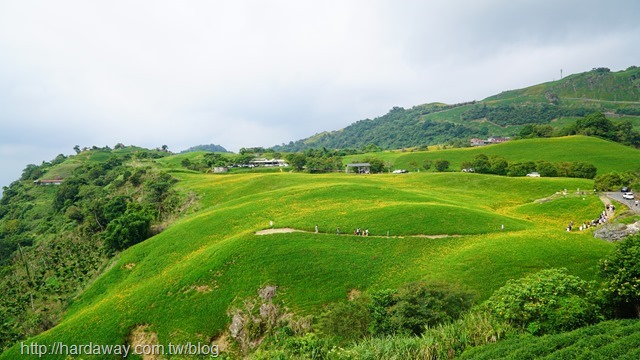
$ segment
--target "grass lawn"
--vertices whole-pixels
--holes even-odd
[[[446,282],[474,292],[481,301],[509,280],[548,267],[567,267],[571,273],[594,280],[596,263],[613,248],[610,244],[593,238],[591,231],[566,233],[563,228],[569,220],[579,221],[597,216],[603,206],[596,196],[554,196],[547,202],[536,202],[566,189],[591,189],[592,181],[583,179],[545,178],[533,179],[457,173],[419,173],[396,175],[257,173],[229,175],[207,175],[177,171],[179,191],[198,193],[200,210],[180,220],[160,234],[121,253],[111,268],[74,300],[61,324],[31,340],[41,343],[124,343],[130,329],[145,323],[158,335],[159,343],[205,341],[224,331],[229,321],[228,308],[255,294],[262,285],[273,284],[279,287],[278,299],[299,314],[317,314],[325,304],[345,298],[351,289],[366,290],[398,287],[411,281]],[[275,227],[290,227],[309,232],[256,236],[255,232],[269,227],[272,221]],[[371,237],[349,235],[356,227],[369,228]],[[20,348],[14,347],[0,356],[4,359],[14,359]],[[420,237],[416,235],[457,235],[439,238]],[[321,234],[311,232],[317,223]],[[341,227],[342,235],[336,235],[336,227]]]

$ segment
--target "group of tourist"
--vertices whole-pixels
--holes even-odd
[[[615,210],[615,206],[612,204],[607,204],[602,212],[599,217],[590,221],[586,221],[578,227],[579,231],[585,230],[591,227],[597,226],[606,223]],[[575,224],[571,221],[567,227],[567,231],[570,232]]]
[[[353,233],[353,235],[360,236],[369,236],[369,230],[367,229],[356,228]],[[336,231],[337,235],[340,235],[341,233],[339,226]],[[315,233],[318,233],[318,227],[316,224],[315,229]]]

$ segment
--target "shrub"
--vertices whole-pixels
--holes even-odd
[[[615,251],[607,258],[602,260],[600,264],[601,273],[605,277],[606,281],[605,291],[615,303],[629,305],[633,308],[636,317],[640,318],[640,235],[636,235],[627,238],[617,244]]]
[[[363,298],[359,297],[351,301],[344,301],[333,303],[327,306],[327,310],[322,315],[318,324],[318,330],[322,333],[330,337],[336,338],[339,343],[343,343],[364,338],[369,334],[369,327],[371,323],[371,316],[368,305]]]
[[[486,308],[497,317],[518,326],[525,328],[533,334],[543,334],[571,330],[600,320],[599,309],[589,283],[577,277],[567,274],[567,269],[547,269],[520,279],[508,281],[506,285],[496,291],[485,304]]]
[[[469,294],[451,291],[452,290],[427,285],[420,283],[410,283],[399,290],[395,297],[395,303],[391,309],[391,315],[390,322],[396,333],[404,333],[412,335],[418,335],[422,334],[427,326],[434,326],[438,324],[447,323],[457,319],[462,312],[470,307],[472,303],[472,296]]]
[[[434,161],[434,167],[435,167],[437,171],[442,172],[447,171],[449,168],[450,162],[447,160],[446,160],[439,159]]]
[[[130,203],[127,208],[124,214],[110,222],[107,227],[104,235],[105,243],[110,250],[123,250],[148,238],[152,217],[148,212],[136,203]]]
[[[382,290],[372,294],[370,307],[372,322],[372,333],[377,336],[395,334],[418,335],[422,334],[426,327],[450,322],[458,318],[460,314],[471,306],[473,298],[470,294],[438,286],[429,285],[422,283],[411,283],[398,290]]]

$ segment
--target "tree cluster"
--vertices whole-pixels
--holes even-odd
[[[311,173],[319,173],[326,172],[341,171],[344,169],[342,159],[339,151],[323,149],[308,149],[303,152],[293,153],[287,154],[286,158],[290,166],[291,166],[298,171],[305,171]]]
[[[552,120],[564,116],[585,116],[590,110],[582,108],[569,108],[559,107],[551,104],[539,103],[530,104],[530,102],[525,104],[510,105],[504,104],[493,106],[485,104],[477,105],[462,113],[461,116],[463,120],[469,120],[486,119],[500,126],[515,125],[538,124],[548,124]]]
[[[625,145],[639,147],[640,145],[640,132],[633,129],[633,124],[629,121],[625,121],[617,123],[613,123],[602,112],[598,112],[587,115],[583,118],[577,120],[575,124],[565,129],[566,135],[580,135],[593,136],[621,143]]]
[[[490,157],[484,154],[477,154],[472,161],[466,161],[461,164],[461,168],[470,171],[478,173],[512,176],[516,177],[521,176],[525,176],[530,173],[537,172],[544,177],[567,177],[593,179],[596,175],[597,169],[594,165],[584,162],[560,162],[552,163],[548,161],[540,160],[541,161],[515,162],[509,163],[504,157],[496,155]]]

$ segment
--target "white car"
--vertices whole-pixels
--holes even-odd
[[[391,172],[395,174],[408,173],[408,171],[404,169],[396,169],[398,170],[393,170],[395,171]]]
[[[631,192],[627,192],[622,195],[623,199],[630,200],[634,200],[635,198],[633,193]]]
[[[534,172],[526,174],[527,177],[540,177],[540,174],[537,172]]]

